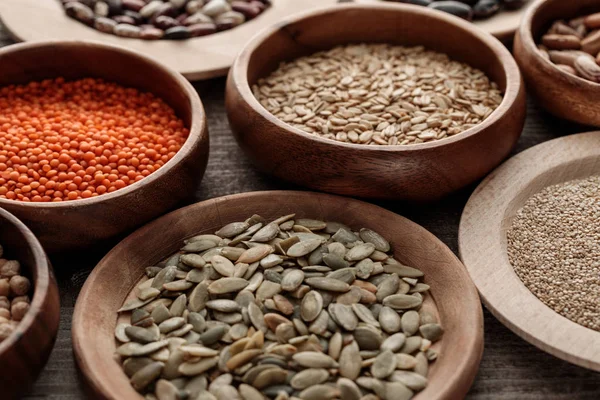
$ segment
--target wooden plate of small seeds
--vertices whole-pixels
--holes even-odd
[[[467,204],[461,219],[459,237],[460,254],[487,307],[498,319],[519,336],[550,354],[580,366],[600,371],[600,275],[597,262],[598,224],[600,197],[598,182],[600,171],[600,132],[596,131],[563,137],[536,146],[511,158],[481,183]]]
[[[112,250],[91,273],[77,301],[73,324],[73,337],[76,359],[94,394],[105,399],[225,399],[358,399],[457,399],[465,396],[476,374],[483,349],[483,325],[481,305],[475,289],[461,263],[447,247],[425,229],[400,216],[373,205],[346,198],[307,192],[274,191],[239,194],[198,203],[167,215],[137,231]]]
[[[122,46],[153,58],[181,73],[189,80],[206,79],[225,75],[247,39],[263,28],[269,26],[294,13],[313,8],[337,3],[337,0],[272,0],[270,7],[257,17],[232,29],[205,36],[181,40],[145,40],[134,38],[121,37],[101,32],[66,15],[60,0],[1,0],[0,5],[0,17],[7,30],[15,40],[24,41],[47,40],[51,39],[68,40],[75,38],[82,40],[92,40]]]

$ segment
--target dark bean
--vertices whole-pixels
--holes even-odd
[[[232,10],[242,13],[248,20],[254,18],[260,14],[262,10],[257,6],[255,6],[243,1],[235,1],[231,3]]]
[[[154,21],[154,25],[158,28],[163,30],[167,30],[174,27],[179,26],[179,23],[174,18],[167,16],[160,16]]]
[[[455,0],[457,1],[466,4],[470,6],[474,6],[478,1],[479,0]]]
[[[473,8],[474,18],[481,19],[488,18],[497,13],[500,9],[500,4],[499,0],[480,0]]]
[[[164,16],[176,17],[177,15],[177,11],[175,7],[170,3],[164,3],[161,7],[157,9],[152,18],[152,22],[153,24],[157,17]]]
[[[136,25],[141,24],[143,21],[144,20],[142,16],[137,12],[129,10],[125,10],[123,14],[124,15],[130,17],[134,20]]]
[[[233,21],[229,20],[223,20],[221,21],[220,21],[216,24],[217,28],[218,31],[222,31],[232,29],[235,25],[235,23]]]
[[[211,23],[198,23],[200,24],[196,24],[188,26],[188,28],[190,32],[191,37],[196,37],[209,35],[216,32],[217,28],[215,24]]]
[[[190,37],[190,32],[188,28],[183,26],[177,26],[168,29],[165,32],[164,38],[166,39],[173,40],[177,40],[186,39]]]
[[[103,17],[100,17],[95,19],[94,26],[96,30],[106,33],[112,33],[114,29],[114,28],[117,24],[117,22],[111,19]]]
[[[257,7],[262,11],[264,11],[267,7],[268,2],[267,2],[255,0],[248,3],[252,5],[253,6]]]
[[[429,7],[437,10],[446,12],[464,19],[470,21],[473,17],[473,11],[470,6],[460,2],[456,1],[439,1],[430,4]]]
[[[77,19],[77,20],[90,25],[94,22],[94,13],[91,8],[82,3],[74,2],[65,4],[65,13],[72,18]]]
[[[122,11],[122,1],[120,0],[103,0],[108,4],[109,8],[109,15],[116,15],[121,13]]]
[[[141,39],[150,40],[154,40],[161,39],[164,35],[164,31],[160,29],[151,26],[149,27],[144,27],[141,31],[140,37]]]
[[[182,25],[184,20],[186,19],[190,16],[189,15],[185,13],[181,13],[176,19],[180,26],[181,25]]]
[[[117,16],[113,16],[112,19],[121,24],[127,24],[134,25],[136,24],[134,19],[132,17],[124,15],[115,15]]]
[[[517,9],[523,6],[526,2],[526,0],[503,0],[503,2],[504,6],[508,9]]]
[[[122,0],[122,7],[127,10],[136,11],[136,12],[141,10],[146,4],[143,0]]]

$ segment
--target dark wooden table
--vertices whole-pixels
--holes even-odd
[[[502,325],[486,309],[485,313],[485,350],[478,376],[467,398],[475,400],[572,400],[577,399],[600,400],[600,374],[568,364],[541,351],[518,337]],[[230,131],[224,108],[224,79],[215,79],[195,84],[208,114],[210,135],[210,158],[206,173],[196,192],[197,201],[240,192],[280,189],[301,189],[259,173],[253,167],[237,145]],[[27,399],[77,400],[86,398],[72,352],[71,337],[71,319],[78,293],[96,262],[102,257],[101,253],[89,254],[63,254],[52,258],[61,293],[61,314],[60,329],[54,350],[46,367]],[[457,253],[458,227],[462,210],[475,185],[435,204],[423,205],[404,204],[397,202],[375,202],[382,206],[407,217],[427,228]],[[514,153],[519,152],[539,143],[565,135],[590,129],[561,121],[545,114],[530,100],[526,127]],[[12,43],[0,27],[0,46]]]

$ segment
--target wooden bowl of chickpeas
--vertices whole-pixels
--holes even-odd
[[[46,363],[55,341],[59,324],[59,291],[50,264],[40,243],[30,230],[19,219],[0,207],[0,386],[2,390],[1,399],[18,398],[28,390]]]

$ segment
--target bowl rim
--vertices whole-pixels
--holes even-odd
[[[532,27],[533,20],[537,15],[540,9],[546,6],[550,2],[555,0],[536,0],[530,7],[526,9],[517,32],[520,37],[522,43],[525,51],[532,55],[533,59],[538,62],[544,72],[567,81],[571,85],[584,86],[588,86],[588,89],[595,90],[600,88],[600,83],[593,82],[572,74],[566,72],[562,70],[554,63],[550,60],[544,57],[538,48],[533,36]]]
[[[330,194],[305,191],[273,190],[269,191],[256,191],[227,195],[195,203],[171,212],[145,225],[124,239],[100,260],[86,281],[77,299],[72,322],[72,338],[75,358],[84,375],[88,386],[106,398],[110,398],[111,390],[107,389],[103,379],[93,373],[95,356],[92,342],[97,339],[92,335],[86,334],[87,330],[83,325],[84,316],[90,307],[97,307],[93,302],[96,286],[101,283],[102,275],[106,275],[117,265],[108,261],[123,248],[129,246],[154,231],[165,222],[193,209],[208,208],[216,210],[220,224],[228,223],[228,219],[222,219],[223,213],[218,211],[228,202],[238,202],[252,198],[262,198],[272,201],[274,197],[284,196],[298,198],[313,198],[322,209],[324,201],[329,200],[351,204],[353,209],[358,208],[390,215],[402,220],[416,232],[418,232],[439,246],[439,253],[443,253],[445,263],[453,265],[452,270],[461,276],[466,290],[460,315],[466,315],[473,329],[466,328],[468,324],[463,324],[462,333],[469,337],[469,344],[462,353],[460,360],[448,374],[448,378],[444,383],[437,399],[452,399],[454,395],[462,391],[466,393],[473,383],[482,358],[484,343],[484,323],[482,306],[477,291],[464,266],[455,253],[435,235],[421,225],[408,218],[380,206],[351,198]],[[127,291],[128,296],[144,273],[139,274]],[[203,231],[196,226],[196,230],[188,232],[188,236]],[[111,309],[116,323],[117,319],[116,309]],[[369,217],[360,217],[366,221]],[[247,210],[250,214],[253,210]]]
[[[410,152],[434,149],[466,140],[484,131],[497,122],[510,111],[519,98],[519,94],[524,84],[521,75],[520,69],[511,54],[499,40],[487,32],[475,27],[471,23],[453,15],[426,7],[402,3],[386,4],[369,4],[350,3],[323,7],[296,14],[281,21],[276,25],[266,28],[258,33],[247,43],[234,62],[229,73],[229,78],[245,103],[264,119],[281,130],[307,140],[317,142],[323,145],[334,145],[354,150],[396,152]],[[325,14],[337,13],[352,10],[368,11],[374,9],[385,10],[392,13],[403,14],[415,14],[427,16],[447,23],[469,34],[492,50],[501,66],[506,80],[506,88],[501,104],[492,112],[488,118],[475,126],[455,135],[439,140],[417,144],[407,145],[387,145],[369,146],[360,144],[341,142],[309,134],[282,121],[264,108],[255,97],[250,87],[247,76],[250,59],[257,47],[261,45],[272,35],[288,25]]]
[[[22,233],[25,238],[26,244],[30,249],[34,260],[30,273],[35,272],[35,280],[32,275],[27,277],[32,280],[33,297],[30,304],[30,308],[23,319],[16,327],[12,334],[5,340],[0,343],[0,359],[14,345],[18,342],[25,333],[31,329],[39,315],[44,311],[44,304],[49,294],[50,289],[50,285],[54,284],[50,264],[46,256],[44,249],[36,237],[27,226],[11,213],[0,207],[0,219],[9,223],[14,226]]]
[[[145,55],[118,45],[104,43],[99,41],[72,39],[74,40],[53,40],[37,41],[15,44],[0,48],[0,58],[15,52],[28,51],[42,47],[49,47],[66,46],[75,48],[82,47],[96,48],[115,53],[119,53],[123,56],[137,59],[162,71],[174,81],[186,94],[190,107],[190,123],[188,137],[182,146],[170,160],[157,170],[139,181],[110,193],[105,193],[98,196],[85,199],[69,200],[57,202],[27,202],[0,198],[0,206],[7,206],[24,210],[33,209],[49,209],[53,210],[90,206],[129,195],[140,188],[161,178],[175,166],[182,162],[192,149],[204,140],[209,140],[206,111],[198,94],[190,82],[185,79],[180,73]]]

